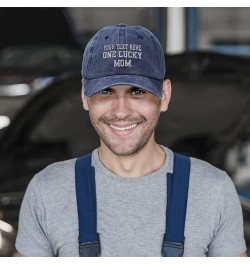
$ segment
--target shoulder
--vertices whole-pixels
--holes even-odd
[[[195,197],[204,202],[203,199],[211,201],[210,203],[214,202],[220,204],[216,206],[218,206],[222,204],[226,197],[230,200],[230,197],[236,197],[237,193],[234,185],[229,175],[224,171],[216,167],[205,161],[195,158],[191,158],[190,187],[190,192],[192,197]]]
[[[205,161],[195,158],[191,157],[191,174],[192,178],[198,181],[203,182],[207,185],[212,185],[214,184],[219,185],[217,184],[222,185],[226,182],[230,182],[230,178],[225,171],[222,170]]]
[[[53,163],[49,165],[34,176],[29,185],[30,186],[31,186],[35,189],[42,191],[47,192],[53,191],[53,189],[63,189],[67,187],[71,187],[74,183],[75,169],[75,163],[76,159],[69,159],[71,160],[67,160]]]

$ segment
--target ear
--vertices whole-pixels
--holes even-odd
[[[86,96],[84,96],[84,85],[82,81],[81,99],[82,97],[83,108],[87,111],[89,111],[88,101]]]
[[[169,79],[165,79],[167,80],[164,80],[163,85],[163,95],[161,101],[161,109],[159,109],[163,112],[167,111],[168,107],[171,97],[171,89],[172,91],[171,85],[171,81]]]

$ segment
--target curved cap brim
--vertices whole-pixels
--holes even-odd
[[[144,89],[149,92],[160,98],[162,97],[162,92],[163,80],[159,80],[136,75],[115,75],[111,76],[107,76],[95,79],[89,79],[83,78],[84,84],[84,94],[86,97],[90,97],[96,93],[113,86],[118,85],[126,85],[138,87]]]

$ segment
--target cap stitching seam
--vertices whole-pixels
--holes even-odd
[[[101,34],[103,32],[103,28],[99,33],[100,33],[98,36],[98,34],[94,37],[92,45],[90,49],[90,54],[91,54],[90,58],[88,62],[87,73],[91,72],[90,71],[91,64],[93,56],[95,45],[96,42],[98,38]]]

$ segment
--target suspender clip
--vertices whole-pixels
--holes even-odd
[[[163,241],[162,252],[162,257],[183,257],[184,249],[184,245],[180,243],[171,242]]]
[[[99,257],[101,255],[100,242],[98,241],[94,241],[96,242],[88,242],[80,243],[79,246],[79,251],[80,257]]]

